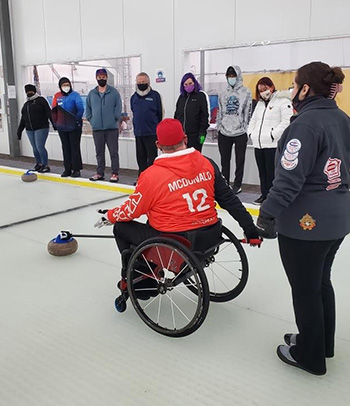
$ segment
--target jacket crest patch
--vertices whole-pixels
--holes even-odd
[[[310,231],[314,228],[316,227],[316,220],[314,220],[312,216],[307,213],[299,220],[300,225],[303,229],[305,231],[309,230]]]
[[[327,191],[332,190],[338,188],[341,184],[341,169],[340,171],[341,164],[341,160],[337,158],[333,158],[329,157],[324,167],[323,173],[327,176],[327,181],[329,185],[326,188]]]

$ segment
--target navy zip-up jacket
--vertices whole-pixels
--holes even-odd
[[[86,104],[86,118],[90,123],[93,130],[105,130],[118,129],[119,120],[121,116],[122,104],[119,92],[113,87],[107,85],[106,91],[100,95],[98,91],[98,86],[90,91],[87,97]]]
[[[132,96],[130,101],[131,109],[133,113],[133,121],[134,133],[135,137],[156,135],[156,128],[158,124],[162,119],[162,105],[161,98],[158,92],[151,89],[149,93],[144,96],[140,96],[136,91]]]
[[[350,232],[350,170],[350,118],[338,108],[335,101],[314,96],[303,101],[299,114],[291,118],[291,124],[284,132],[278,143],[276,154],[276,162],[275,179],[266,200],[261,207],[260,212],[276,218],[276,230],[281,234],[294,239],[319,241],[326,240],[335,240],[343,237]]]

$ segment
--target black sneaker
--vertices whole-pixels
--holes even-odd
[[[259,197],[259,198],[252,202],[252,203],[256,205],[260,205],[264,202],[265,198],[262,196]]]
[[[43,165],[38,163],[34,166],[33,171],[38,171],[39,172],[42,166]]]
[[[37,171],[40,173],[46,173],[50,172],[50,167],[48,166],[43,166]]]
[[[235,195],[236,193],[236,195],[242,192],[242,191],[241,187],[239,187],[235,185],[231,187],[233,188],[232,189],[234,193]]]
[[[277,347],[277,354],[281,361],[289,365],[303,370],[309,373],[316,375],[324,375],[326,372],[326,370],[322,371],[313,371],[305,367],[298,362],[294,359],[290,352],[291,347],[286,345],[281,345]]]
[[[81,177],[81,175],[80,171],[73,171],[73,174],[72,172],[71,177],[76,178]]]
[[[61,175],[61,177],[67,177],[71,176],[71,170],[65,170]]]

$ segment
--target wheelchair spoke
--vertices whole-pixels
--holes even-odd
[[[174,308],[172,297],[172,292],[170,292],[171,304],[171,309],[173,322],[173,326],[176,331],[176,325],[175,321]]]
[[[214,275],[225,287],[226,288],[229,290],[230,290],[230,288],[219,276],[213,269],[211,269],[213,280],[214,288],[214,292],[216,292],[214,279]]]
[[[142,256],[147,265],[154,277],[154,279],[157,279],[156,275],[155,275],[153,270],[148,261],[143,253],[142,252]],[[139,270],[138,272],[140,272]]]
[[[168,298],[171,302],[187,320],[189,323],[190,321],[190,320],[186,315],[172,299],[168,294],[166,294],[166,298],[167,296]]]
[[[145,276],[150,279],[158,281],[158,280],[155,274],[152,271],[153,275],[153,276],[149,274],[147,274],[137,269],[134,269],[134,272],[136,272],[140,274],[141,275]]]
[[[169,270],[171,262],[173,257],[174,251],[172,251],[168,262],[167,269]]]
[[[183,271],[187,268],[188,268],[189,264],[187,263],[185,267],[181,269],[181,271],[177,274],[173,280],[173,282],[177,279],[180,274],[184,272]]]
[[[190,301],[194,303],[195,304],[197,304],[197,302],[189,297],[189,296],[186,295],[178,289],[180,287],[178,286],[173,290],[177,289],[175,290]]]
[[[160,317],[161,309],[162,295],[159,295],[158,310],[157,319],[157,323],[159,326],[159,321]]]
[[[218,262],[216,262],[214,263],[218,265],[228,273],[237,279],[240,280],[241,278],[222,265]],[[240,268],[239,271],[241,271]]]
[[[161,256],[159,250],[158,246],[157,245],[156,250],[158,254],[159,259],[161,263],[162,268],[164,269],[164,264]]]
[[[155,296],[150,302],[149,301],[145,307],[140,306],[142,310],[144,310],[151,304],[155,301],[158,296]]]

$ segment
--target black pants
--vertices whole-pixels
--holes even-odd
[[[279,234],[278,238],[280,254],[292,291],[293,304],[296,322],[299,332],[297,336],[297,345],[291,347],[291,354],[295,360],[312,371],[322,373],[326,372],[325,357],[332,357],[334,353],[335,315],[335,297],[330,277],[332,264],[336,253],[344,238],[336,240],[324,241],[309,241],[293,239]]]
[[[201,152],[202,150],[203,145],[199,143],[199,135],[198,133],[196,134],[187,134],[187,141],[188,139],[187,146],[188,148],[192,147]]]
[[[142,242],[149,238],[157,236],[161,234],[160,232],[156,230],[147,223],[140,223],[136,221],[132,221],[128,222],[119,222],[115,223],[113,231],[120,254],[125,250],[130,249],[131,245],[138,245]]]
[[[65,171],[80,171],[83,167],[81,154],[80,145],[82,130],[80,127],[79,129],[69,132],[65,132],[59,131],[59,136],[61,140],[62,146],[64,166]]]
[[[157,156],[157,148],[155,143],[157,138],[155,134],[151,136],[139,136],[135,137],[136,141],[136,156],[139,169],[138,175],[146,169],[153,164],[154,161]]]
[[[255,156],[258,168],[261,190],[261,194],[264,199],[266,199],[268,193],[272,185],[274,178],[275,165],[274,162],[275,158],[276,148],[265,148],[261,149],[255,148]]]
[[[221,158],[222,173],[228,183],[229,183],[230,179],[230,166],[233,143],[235,146],[235,150],[236,168],[235,175],[234,186],[241,187],[242,183],[244,168],[246,148],[248,139],[247,134],[243,134],[239,136],[233,137],[229,137],[224,135],[219,132],[218,137],[218,145]]]

